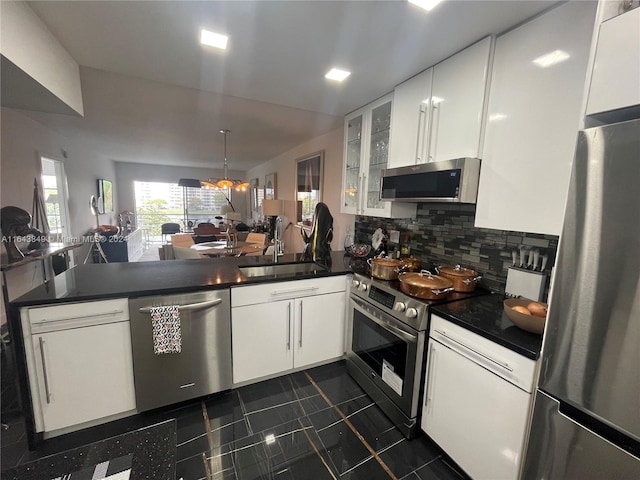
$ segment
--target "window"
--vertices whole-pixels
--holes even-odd
[[[63,242],[65,238],[70,238],[70,227],[69,222],[67,185],[63,162],[42,156],[41,158],[42,172],[41,180],[47,220],[49,225],[50,231],[49,239],[53,242]]]
[[[297,221],[309,226],[312,221],[316,205],[322,200],[323,165],[323,158],[324,152],[321,151],[297,160],[296,175]]]
[[[181,225],[183,231],[187,231],[203,221],[218,225],[221,207],[228,205],[228,200],[231,191],[201,188],[181,187],[174,183],[134,181],[137,223],[138,226],[147,230],[149,235],[160,235],[162,223],[177,223]]]

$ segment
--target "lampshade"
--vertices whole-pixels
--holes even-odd
[[[184,187],[201,188],[202,186],[200,180],[196,179],[188,178],[180,178],[177,186]]]
[[[262,212],[264,216],[278,216],[284,214],[284,200],[277,200],[265,199],[262,203]]]
[[[225,214],[228,221],[241,221],[242,218],[240,213],[238,212],[229,212]]]

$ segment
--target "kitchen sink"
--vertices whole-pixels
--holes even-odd
[[[275,277],[291,276],[321,272],[325,272],[326,268],[315,263],[308,262],[306,263],[274,264],[272,265],[254,266],[238,267],[239,269],[245,277],[254,277],[277,276]]]

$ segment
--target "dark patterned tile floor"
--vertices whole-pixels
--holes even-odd
[[[406,480],[458,480],[465,477],[439,448],[424,435],[407,441],[348,374],[343,361],[328,365],[247,386],[169,408],[154,411],[49,440],[37,451],[27,451],[24,423],[19,417],[2,434],[2,465],[3,469],[172,418],[177,419],[176,479],[191,480],[259,480],[263,479],[302,480],[312,479],[371,480],[401,479]]]

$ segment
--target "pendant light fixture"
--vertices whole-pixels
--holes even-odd
[[[234,189],[238,191],[246,191],[249,187],[249,183],[241,180],[233,180],[228,178],[227,144],[227,135],[231,131],[227,129],[223,129],[219,132],[224,135],[224,155],[223,178],[219,179],[209,179],[201,182],[202,187],[206,188],[229,189]]]

